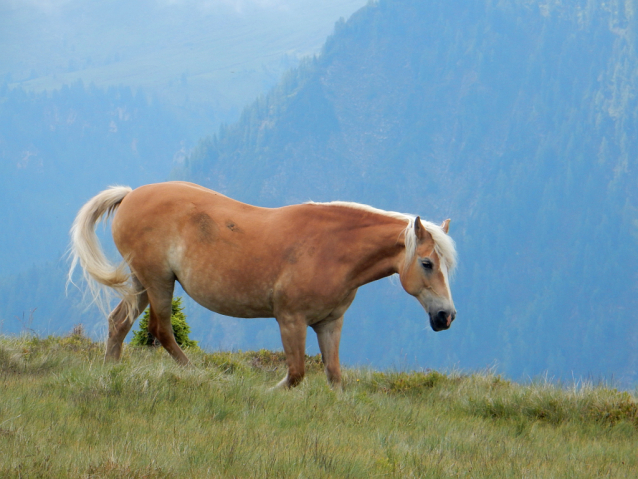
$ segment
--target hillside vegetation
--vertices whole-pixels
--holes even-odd
[[[371,3],[337,26],[320,55],[295,69],[267,96],[248,106],[239,122],[225,127],[200,145],[176,177],[192,180],[244,201],[269,206],[305,201],[352,200],[391,210],[417,214],[434,221],[452,218],[451,235],[458,243],[460,266],[453,288],[458,315],[452,329],[433,338],[423,331],[423,314],[412,300],[379,287],[363,288],[345,321],[357,327],[356,351],[344,332],[344,353],[351,362],[372,360],[387,365],[403,357],[433,367],[497,365],[508,374],[521,378],[549,373],[558,377],[615,377],[631,387],[638,377],[638,162],[638,85],[637,2],[614,0],[606,2],[518,0],[469,2],[457,0],[382,0]]]
[[[543,382],[521,385],[488,373],[388,372],[349,368],[345,372],[345,391],[337,394],[327,387],[319,357],[307,357],[308,376],[299,389],[268,391],[284,373],[282,353],[264,352],[210,353],[191,351],[194,366],[180,369],[161,348],[126,348],[122,364],[103,365],[103,346],[77,334],[64,337],[1,337],[0,342],[0,475],[4,478],[30,477],[153,478],[190,477],[332,477],[337,478],[400,477],[635,477],[638,473],[638,401],[629,393],[583,384],[565,388]]]

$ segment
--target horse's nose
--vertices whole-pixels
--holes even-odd
[[[450,327],[452,322],[455,318],[456,311],[452,311],[452,312],[444,310],[440,310],[437,314],[437,320],[438,324],[447,328],[449,328]]]

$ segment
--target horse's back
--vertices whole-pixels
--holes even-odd
[[[162,212],[166,214],[173,213],[188,213],[184,208],[190,203],[194,204],[213,203],[218,202],[222,204],[240,203],[222,194],[195,184],[181,181],[168,182],[145,185],[134,190],[124,198],[118,212],[118,216],[127,218],[130,216],[133,221],[138,221],[134,216],[139,216]]]
[[[180,181],[145,185],[134,190],[124,198],[113,221],[112,227],[115,243],[123,254],[145,248],[152,246],[174,248],[183,241],[197,245],[209,245],[230,236],[231,232],[239,232],[239,223],[253,222],[262,216],[258,211],[266,209],[251,206],[229,198],[222,194],[194,184]]]
[[[217,192],[187,182],[169,182],[140,187],[129,194],[122,202],[113,221],[113,237],[118,250],[127,260],[134,273],[147,288],[159,283],[177,279],[191,296],[210,309],[238,316],[267,315],[270,303],[263,298],[278,272],[271,260],[267,262],[267,254],[275,253],[263,249],[263,230],[274,210],[251,206],[231,199]],[[225,304],[242,304],[243,312],[216,303],[216,298],[231,298],[235,296],[236,300]],[[248,274],[261,261],[258,273]],[[259,284],[247,280],[261,277]],[[258,286],[262,289],[257,295],[255,290]]]

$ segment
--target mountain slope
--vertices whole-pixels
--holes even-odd
[[[637,110],[636,3],[615,1],[601,5],[580,0],[556,5],[533,1],[480,2],[396,0],[370,4],[337,27],[321,55],[296,69],[269,95],[244,110],[241,120],[201,143],[177,177],[188,178],[245,201],[271,206],[301,201],[339,199],[366,202],[382,208],[418,213],[436,221],[452,216],[452,235],[458,241],[461,263],[454,289],[459,315],[453,329],[434,338],[421,332],[424,314],[395,291],[376,285],[355,306],[348,319],[367,332],[352,348],[350,360],[396,361],[403,356],[427,366],[481,367],[496,362],[508,373],[518,376],[548,373],[558,376],[613,375],[631,384],[638,376],[637,274],[638,268]],[[379,291],[392,298],[393,305],[379,305]]]
[[[365,4],[365,0],[324,0],[320,2],[309,0],[184,0],[174,1],[150,0],[127,2],[121,0],[86,2],[75,0],[53,0],[46,2],[10,1],[0,3],[0,48],[3,52],[0,67],[0,80],[33,91],[52,90],[81,81],[103,87],[123,85],[143,89],[182,111],[182,121],[192,123],[191,128],[218,126],[220,122],[234,120],[247,101],[263,93],[277,81],[282,74],[303,56],[318,51],[337,19],[350,14]]]
[[[134,94],[131,89],[122,87],[105,90],[77,84],[54,92],[36,94],[0,86],[0,213],[6,233],[0,237],[0,247],[4,253],[0,257],[0,275],[23,271],[34,263],[58,260],[67,248],[68,231],[77,211],[86,200],[111,184],[126,183],[136,185],[164,179],[181,153],[182,143],[189,135],[172,113],[157,103],[150,103],[142,93]]]
[[[79,291],[72,287],[65,293],[66,252],[69,240],[68,232],[78,210],[93,195],[113,184],[138,185],[165,179],[174,163],[185,155],[184,142],[189,139],[189,133],[170,110],[156,102],[150,102],[142,92],[133,93],[130,88],[121,87],[104,90],[94,86],[86,87],[79,82],[51,93],[30,93],[18,88],[8,89],[6,85],[0,85],[0,214],[3,232],[0,239],[0,332],[18,332],[25,327],[23,317],[30,322],[28,327],[40,333],[68,331],[73,324],[83,322],[91,333],[103,332],[105,323],[95,308],[87,313]],[[111,240],[104,242],[109,253],[114,249]]]

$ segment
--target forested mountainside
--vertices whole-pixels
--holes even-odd
[[[0,2],[0,81],[7,81],[11,87],[19,86],[29,91],[54,90],[81,80],[105,88],[122,85],[143,89],[157,96],[181,115],[180,119],[200,136],[225,121],[234,121],[247,103],[273,86],[290,67],[298,64],[299,57],[318,52],[337,19],[350,14],[365,4],[365,0],[205,0],[140,0],[133,2],[125,0],[49,0],[45,2],[10,0]]]
[[[437,335],[425,330],[425,316],[414,301],[387,283],[363,288],[345,323],[343,352],[346,361],[415,362],[424,367],[477,367],[496,364],[497,369],[518,377],[547,373],[554,377],[612,377],[629,384],[638,380],[638,114],[637,1],[610,2],[517,0],[468,2],[459,0],[380,0],[355,13],[347,22],[340,22],[320,55],[295,69],[267,96],[247,107],[239,122],[225,127],[201,144],[174,177],[192,180],[247,202],[273,206],[309,200],[351,200],[393,210],[417,213],[435,222],[452,217],[451,233],[459,245],[460,265],[453,287],[458,316],[451,330]]]
[[[76,322],[82,321],[89,330],[104,319],[94,313],[85,312],[73,295],[65,298],[63,255],[67,247],[68,231],[75,214],[85,201],[111,184],[137,185],[165,180],[175,163],[181,161],[198,139],[224,121],[234,121],[247,103],[270,88],[291,65],[297,65],[300,57],[319,50],[336,19],[361,7],[366,0],[268,0],[188,0],[184,1],[54,0],[43,2],[12,0],[0,3],[0,177],[0,215],[4,229],[0,237],[0,333],[20,331],[19,317],[35,309],[31,327],[39,333],[66,331]]]
[[[68,231],[76,213],[85,201],[111,184],[125,184],[133,186],[166,179],[171,169],[187,153],[184,144],[194,141],[172,112],[127,87],[101,89],[79,83],[48,93],[31,93],[19,88],[9,89],[6,84],[0,86],[0,214],[3,232],[0,239],[0,332],[20,331],[21,327],[16,317],[29,316],[30,310],[37,309],[31,327],[39,331],[58,331],[82,320],[83,307],[78,304],[78,291],[71,287],[69,298],[65,297],[65,271],[68,265],[63,258],[69,241]]]
[[[31,262],[49,261],[59,258],[67,246],[70,224],[82,203],[110,184],[139,184],[164,180],[173,166],[173,160],[179,160],[182,143],[188,136],[172,113],[148,100],[142,93],[136,94],[129,88],[113,88],[105,90],[78,84],[49,93],[28,93],[21,89],[0,88],[0,213],[6,233],[0,236],[0,247],[5,254],[0,255],[0,271],[2,275],[12,271],[26,269]]]

